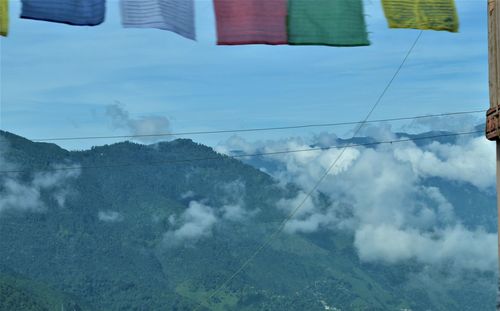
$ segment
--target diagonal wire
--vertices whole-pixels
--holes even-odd
[[[221,292],[222,289],[228,284],[251,263],[256,256],[264,249],[282,232],[289,220],[293,218],[295,215],[318,188],[331,171],[342,157],[345,152],[351,145],[349,144],[344,146],[339,154],[324,173],[301,201],[287,216],[281,223],[279,227],[271,234],[267,240],[252,253],[244,263],[211,294],[207,297],[206,301],[210,304],[211,299]],[[423,31],[420,31],[418,35],[409,49],[401,63],[386,86],[373,105],[360,125],[355,130],[352,138],[355,138],[377,107],[400,72],[417,43],[422,35]],[[199,310],[198,306],[195,310]]]

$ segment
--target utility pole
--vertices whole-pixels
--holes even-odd
[[[486,137],[490,140],[496,141],[496,172],[497,184],[496,188],[497,192],[497,222],[500,228],[500,198],[498,197],[500,193],[500,0],[488,0],[488,41],[489,69],[489,82],[490,104],[490,108],[487,113],[486,132]],[[497,310],[500,310],[500,304],[499,297],[497,297]],[[499,258],[500,260],[500,229],[499,231]],[[500,294],[500,281],[498,287]]]

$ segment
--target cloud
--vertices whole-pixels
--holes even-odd
[[[3,189],[2,194],[0,198],[0,214],[8,210],[27,211],[42,211],[46,208],[41,199],[40,189],[35,188],[30,185],[24,185],[18,182],[13,179],[7,179],[2,182]]]
[[[16,174],[5,174],[0,177],[0,215],[7,211],[20,211],[41,212],[47,209],[47,203],[44,199],[43,193],[48,194],[49,198],[53,199],[60,207],[64,207],[67,198],[72,192],[68,185],[68,182],[78,177],[80,173],[80,169],[70,170],[58,170],[61,166],[55,165],[52,171],[36,173],[28,180],[22,179]],[[4,167],[13,168],[17,167],[15,164],[11,163],[4,158],[7,153],[8,143],[0,138],[0,144],[2,148],[0,150],[0,166]]]
[[[337,149],[275,155],[261,158],[258,166],[267,161],[267,170],[283,184],[294,183],[302,189],[294,198],[280,200],[276,207],[287,214],[301,204],[301,208],[287,224],[284,230],[290,233],[300,232],[307,233],[323,230],[343,230],[353,234],[357,251],[361,260],[393,263],[412,259],[428,265],[450,264],[458,268],[486,271],[497,271],[497,245],[495,232],[487,232],[480,227],[466,229],[455,213],[454,207],[443,194],[439,187],[429,185],[428,178],[438,178],[464,185],[472,185],[489,196],[495,184],[495,146],[480,137],[465,137],[454,143],[430,142],[424,145],[411,142],[369,147],[346,148],[341,159],[325,178],[310,198],[305,194],[312,189],[341,151]],[[218,151],[242,149],[246,152],[268,152],[291,149],[306,149],[318,144],[316,135],[311,138],[292,138],[285,140],[252,143],[239,138],[233,138],[220,147]],[[331,145],[339,144],[337,136],[322,134],[320,144],[327,142]],[[381,137],[395,136],[387,126],[372,131]],[[323,199],[321,194],[326,195],[328,200]]]
[[[209,204],[207,198],[200,201],[193,199],[199,196],[191,190],[180,196],[184,199],[190,199],[188,207],[184,212],[179,215],[172,214],[168,218],[168,222],[172,228],[164,234],[164,241],[167,246],[176,246],[187,243],[193,243],[203,238],[211,236],[214,226],[219,223],[229,222],[236,223],[246,221],[258,213],[259,209],[249,210],[246,208],[244,200],[246,195],[245,184],[240,180],[234,180],[234,181],[217,185],[215,196],[218,201],[217,203]]]
[[[334,223],[336,219],[335,215],[328,214],[319,208],[317,204],[314,201],[314,197],[308,197],[302,190],[295,198],[289,199],[282,199],[277,203],[277,207],[290,214],[299,204],[301,207],[294,216],[287,224],[285,228],[286,232],[303,232],[308,233],[317,231],[321,227],[325,226],[330,223]]]
[[[67,171],[59,171],[35,174],[31,180],[27,181],[22,181],[16,177],[7,177],[0,180],[3,189],[0,193],[0,214],[8,210],[38,212],[46,210],[47,206],[42,197],[42,193],[48,192],[50,196],[60,207],[64,207],[66,202],[67,198],[72,192],[68,186],[69,181],[79,176],[79,170],[69,170]],[[57,169],[56,165],[53,169]]]
[[[459,144],[453,145],[434,142],[424,149],[414,146],[416,145],[395,148],[395,155],[398,160],[410,163],[414,172],[418,175],[424,177],[439,177],[454,181],[467,182],[483,190],[494,187],[496,182],[495,177],[495,153],[493,148],[493,144],[482,137],[464,140]]]
[[[176,229],[168,231],[164,235],[164,242],[170,246],[175,246],[187,241],[195,241],[202,237],[210,236],[212,233],[212,229],[217,221],[217,217],[213,208],[209,206],[196,201],[191,201],[188,207],[177,222],[174,217],[170,218],[171,223],[181,222],[181,225]]]
[[[219,196],[221,199],[222,205],[218,211],[222,219],[234,222],[243,222],[249,219],[254,216],[259,212],[258,207],[252,210],[248,210],[245,203],[244,199],[246,195],[246,187],[243,181],[238,179],[231,182],[222,184],[218,187],[220,191]]]
[[[372,225],[361,226],[355,233],[355,245],[362,260],[371,261],[379,260],[393,263],[403,260],[415,259],[425,264],[436,264],[444,262],[449,262],[460,268],[475,269],[482,271],[495,271],[497,264],[497,256],[493,246],[497,243],[497,233],[487,233],[481,230],[473,231],[467,230],[462,226],[458,225],[433,232],[420,232],[414,229],[403,229],[386,224],[376,226]]]
[[[122,214],[118,212],[114,211],[99,211],[98,214],[98,218],[100,221],[107,222],[120,222],[124,219]]]
[[[188,191],[184,193],[181,194],[181,199],[187,199],[191,198],[195,196],[195,193],[194,192],[190,190],[191,191]]]
[[[225,205],[221,207],[222,213],[222,217],[230,221],[239,222],[243,221],[253,216],[256,212],[257,211],[247,211],[244,207],[243,205],[237,204],[228,204],[230,205]]]
[[[170,133],[170,122],[166,117],[160,116],[145,116],[137,118],[131,118],[128,112],[121,105],[116,104],[106,106],[106,115],[111,119],[113,127],[119,129],[125,129],[132,135],[156,135]],[[146,142],[155,142],[166,137],[134,137],[135,140]]]

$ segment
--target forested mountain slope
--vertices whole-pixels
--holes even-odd
[[[49,287],[44,284],[27,279],[7,269],[0,267],[0,310],[5,311],[17,310],[36,311],[61,310],[76,311],[80,311],[91,310],[80,302],[77,298],[68,296]]]
[[[353,237],[345,232],[317,232],[313,234],[283,234],[263,252],[217,296],[210,301],[205,299],[214,289],[233,273],[279,224],[286,214],[275,207],[280,199],[293,197],[298,189],[293,185],[283,186],[267,174],[249,165],[214,152],[211,148],[183,139],[148,146],[129,142],[102,146],[83,151],[66,151],[52,144],[35,143],[10,133],[0,132],[2,139],[0,164],[3,170],[14,170],[19,172],[0,175],[0,196],[5,197],[0,209],[0,264],[12,270],[11,281],[17,273],[79,299],[93,310],[191,310],[200,304],[203,310],[323,310],[327,307],[349,310],[490,310],[494,304],[494,274],[474,273],[437,290],[415,277],[424,269],[416,262],[392,265],[360,262],[353,244]],[[478,200],[490,205],[492,198],[478,195]],[[33,310],[20,306],[18,310]],[[197,161],[189,159],[210,159]]]

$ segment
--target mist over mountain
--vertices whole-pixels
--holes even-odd
[[[496,211],[494,185],[494,148],[481,137],[473,135],[369,146],[348,147],[338,164],[285,228],[284,232],[218,295],[207,301],[207,297],[245,261],[279,225],[286,215],[299,203],[342,150],[329,149],[236,160],[224,154],[266,152],[350,143],[326,132],[308,139],[293,138],[276,141],[251,142],[235,136],[214,149],[183,139],[149,145],[125,142],[79,151],[67,151],[53,144],[36,143],[7,132],[0,132],[0,165],[3,171],[16,171],[0,175],[0,263],[8,280],[27,279],[66,297],[76,297],[80,306],[89,306],[89,310],[191,310],[198,305],[203,310],[392,310],[493,310],[496,297]],[[416,135],[381,130],[368,137],[356,139],[355,143],[433,136],[435,132]],[[6,293],[0,285],[0,297]]]

